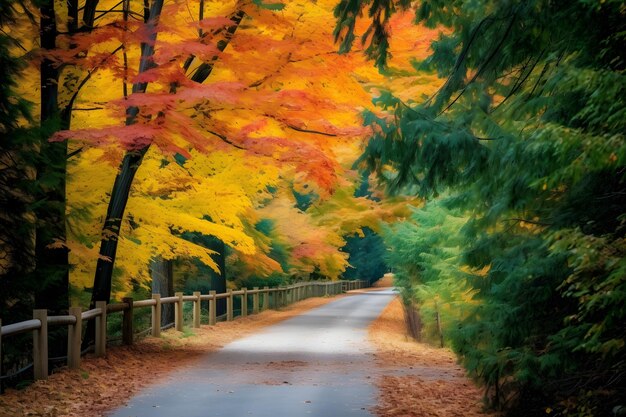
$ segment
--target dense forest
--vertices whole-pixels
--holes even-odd
[[[3,0],[0,5],[0,311],[3,325],[31,318],[33,307],[61,315],[72,305],[94,306],[95,302],[187,291],[281,284],[309,279],[376,279],[391,269],[418,338],[452,348],[467,371],[484,389],[488,406],[513,416],[544,415],[608,416],[626,414],[626,237],[626,128],[625,83],[626,5],[620,0],[532,0],[523,2],[486,0],[332,0],[276,2],[261,0]],[[2,344],[3,375],[20,367],[28,338]],[[53,345],[62,352],[64,335]]]
[[[415,70],[433,72],[446,80],[434,94],[424,97],[382,94],[375,100],[388,114],[365,113],[365,122],[375,130],[359,163],[376,172],[392,193],[421,196],[426,203],[415,210],[409,219],[386,228],[384,240],[389,249],[387,262],[394,270],[406,304],[416,305],[421,313],[423,336],[437,342],[440,335],[456,351],[469,374],[485,385],[490,405],[516,415],[623,415],[626,411],[626,359],[624,345],[626,333],[626,240],[626,148],[625,65],[626,7],[623,1],[472,1],[370,2],[344,0],[335,11],[339,21],[335,34],[347,51],[355,40],[355,23],[362,17],[370,21],[370,32],[364,39],[367,53],[383,71],[394,71],[386,62],[393,33],[389,25],[392,14],[411,9],[417,25],[443,28],[426,59],[414,59]]]

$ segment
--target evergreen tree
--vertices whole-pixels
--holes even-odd
[[[33,128],[23,127],[33,123],[30,110],[31,105],[16,93],[17,81],[25,65],[24,60],[15,56],[15,51],[19,49],[19,43],[3,30],[0,34],[0,109],[0,132],[2,139],[0,143],[0,229],[0,317],[12,319],[18,321],[32,314],[32,300],[22,294],[33,294],[35,286],[32,282],[23,278],[34,268],[34,220],[32,210],[35,183],[34,176],[36,133]],[[12,24],[19,9],[18,1],[7,1],[0,4],[0,28]]]
[[[446,191],[445,206],[462,210],[470,218],[463,228],[462,265],[470,272],[465,281],[473,287],[472,299],[457,328],[448,336],[470,373],[485,384],[493,404],[515,415],[566,413],[601,416],[620,412],[626,403],[625,280],[626,128],[624,39],[626,22],[623,1],[555,1],[537,0],[522,2],[438,0],[420,2],[415,12],[418,23],[449,28],[431,46],[433,54],[423,62],[415,62],[416,70],[435,71],[447,80],[434,96],[405,103],[387,92],[376,100],[392,117],[365,113],[365,121],[376,129],[360,162],[379,173],[393,192],[414,192],[431,199]],[[363,39],[368,53],[382,70],[386,69],[390,16],[397,10],[411,7],[408,1],[367,2],[346,0],[337,5],[337,36],[346,51],[354,40],[355,21],[366,7],[373,23]],[[417,274],[436,261],[425,259]]]
[[[341,250],[349,254],[349,261],[351,267],[347,268],[343,275],[343,279],[366,280],[371,283],[381,278],[387,272],[388,268],[384,260],[385,248],[382,238],[374,231],[368,227],[364,227],[362,230],[363,235],[354,235],[345,237],[346,244]]]
[[[351,268],[348,268],[343,274],[343,279],[366,280],[371,283],[381,278],[388,271],[388,267],[385,261],[385,247],[381,236],[369,227],[363,227],[361,233],[345,237],[346,244],[341,250],[349,254],[349,261]],[[380,201],[370,192],[369,171],[364,171],[361,176],[361,181],[360,185],[354,192],[354,197],[365,197],[374,201]]]

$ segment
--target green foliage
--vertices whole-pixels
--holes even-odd
[[[410,219],[386,227],[384,233],[385,243],[389,249],[386,253],[388,264],[393,267],[396,285],[406,304],[416,300],[419,307],[422,325],[423,338],[434,343],[440,339],[436,319],[438,313],[443,333],[446,337],[457,328],[460,321],[471,307],[469,303],[472,289],[464,279],[470,275],[462,269],[461,250],[464,238],[459,231],[467,219],[461,216],[456,212],[447,210],[439,201],[419,209],[415,209]]]
[[[431,27],[448,27],[433,44],[430,58],[414,64],[417,70],[435,71],[447,80],[433,97],[404,103],[387,92],[376,99],[386,114],[365,113],[364,119],[375,131],[360,162],[387,183],[390,191],[416,194],[432,199],[445,192],[447,215],[468,218],[440,239],[431,202],[409,222],[387,230],[386,240],[392,248],[389,263],[396,271],[404,296],[426,303],[439,296],[442,283],[451,280],[451,291],[472,295],[458,304],[457,323],[444,332],[470,373],[485,385],[493,405],[507,410],[510,415],[539,415],[550,409],[556,414],[603,416],[626,404],[625,308],[626,290],[624,255],[626,192],[626,108],[624,101],[626,63],[623,53],[626,34],[626,9],[621,1],[550,1],[504,2],[492,0],[436,0],[419,2],[415,21]],[[344,50],[353,42],[354,21],[366,6],[374,25],[387,25],[390,5],[359,1],[343,1],[337,9]],[[376,64],[380,66],[387,52],[384,40],[372,37],[368,47],[377,49]],[[445,251],[457,246],[457,257]],[[396,8],[404,8],[404,2],[394,2]]]
[[[342,275],[343,279],[366,280],[372,283],[381,278],[389,270],[385,260],[386,249],[381,236],[369,227],[363,227],[360,234],[355,234],[351,236],[344,236],[346,243],[341,250],[349,254],[348,261],[350,265]],[[373,194],[370,189],[369,178],[369,172],[366,171],[361,174],[361,182],[359,187],[354,192],[354,197],[365,197],[370,200],[375,201],[380,201]]]
[[[30,104],[16,93],[17,81],[25,65],[25,60],[15,56],[14,51],[19,43],[4,31],[0,33],[0,109],[0,204],[2,210],[0,217],[0,317],[12,319],[17,322],[30,316],[30,301],[19,295],[33,292],[34,285],[23,278],[32,269],[34,248],[32,240],[35,225],[32,217],[33,199],[36,184],[31,173],[36,159],[32,152],[37,140],[37,133],[34,128],[27,128],[32,121],[30,110]],[[17,2],[9,1],[0,6],[0,24],[13,24],[17,13]]]
[[[362,229],[363,236],[356,235],[350,236],[345,238],[346,244],[341,250],[349,254],[349,260],[350,266],[342,275],[343,279],[365,280],[373,282],[381,278],[387,272],[388,268],[384,260],[386,249],[380,236],[367,226]]]

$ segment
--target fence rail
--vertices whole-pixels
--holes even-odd
[[[68,326],[68,339],[67,364],[70,369],[80,368],[83,321],[96,319],[95,345],[94,349],[96,357],[106,355],[107,335],[107,314],[122,312],[122,343],[131,346],[134,342],[133,315],[136,308],[151,307],[151,325],[150,334],[154,337],[160,337],[162,304],[174,304],[175,319],[174,328],[179,331],[183,331],[183,303],[188,302],[193,303],[192,326],[197,329],[201,324],[201,301],[209,301],[208,325],[215,325],[217,321],[216,307],[218,299],[226,299],[226,321],[234,320],[234,297],[241,297],[241,316],[246,316],[249,312],[248,300],[252,298],[252,315],[264,310],[279,308],[307,298],[339,294],[346,291],[363,288],[368,285],[368,281],[342,281],[328,282],[312,281],[273,288],[265,287],[260,289],[256,286],[251,290],[246,288],[217,294],[214,290],[205,295],[198,292],[188,295],[178,292],[174,296],[161,298],[159,294],[152,294],[152,299],[135,301],[131,298],[124,298],[121,303],[109,304],[103,301],[96,302],[96,308],[84,311],[79,307],[70,307],[68,315],[48,316],[47,310],[39,309],[33,311],[33,319],[2,326],[0,318],[0,358],[2,358],[2,341],[6,337],[31,331],[33,336],[33,366],[35,379],[48,379],[48,326]]]

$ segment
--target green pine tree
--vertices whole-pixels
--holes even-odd
[[[404,103],[389,93],[382,93],[376,102],[396,117],[387,120],[366,112],[365,122],[378,126],[360,162],[369,169],[377,171],[393,192],[415,192],[430,200],[445,192],[445,205],[469,217],[462,229],[461,266],[473,273],[462,278],[472,289],[472,296],[457,327],[447,335],[469,372],[486,386],[492,405],[505,409],[511,415],[544,415],[548,411],[557,414],[600,416],[616,414],[626,407],[626,307],[625,221],[626,217],[626,108],[623,97],[626,90],[624,48],[626,33],[626,9],[622,0],[593,0],[508,2],[492,0],[424,0],[416,8],[416,23],[450,28],[431,44],[432,55],[423,62],[415,62],[415,71],[435,71],[447,80],[435,96]],[[337,7],[337,36],[346,51],[354,40],[354,21],[364,14],[373,19],[365,49],[382,71],[386,71],[389,17],[397,10],[410,8],[409,1],[371,2],[344,0]],[[426,260],[411,274],[422,274],[440,263],[440,258]],[[436,280],[445,280],[447,273],[439,271]],[[443,242],[434,242],[435,247],[446,247]]]

